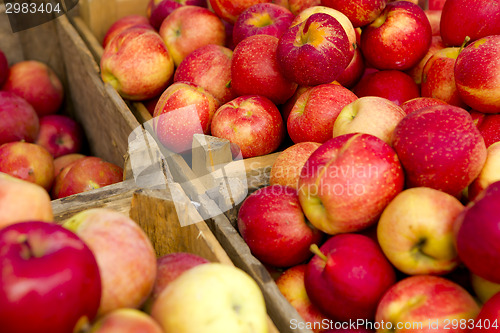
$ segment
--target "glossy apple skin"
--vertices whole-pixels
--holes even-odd
[[[455,80],[457,89],[460,96],[463,101],[474,109],[484,113],[500,113],[500,32],[499,35],[485,37],[480,39],[464,48],[457,58],[455,66]],[[498,2],[500,7],[500,0]]]
[[[499,212],[500,208],[500,180],[491,184],[477,197],[475,201],[464,210],[457,219],[455,223],[456,245],[459,256],[462,261],[471,272],[485,279],[494,283],[500,283],[500,267],[495,264],[500,258],[500,225],[499,220],[500,216]]]
[[[6,57],[4,52],[1,49],[0,51],[0,87],[2,86],[7,79],[9,71],[9,66],[8,61]]]
[[[406,70],[416,65],[427,52],[431,42],[432,36],[431,26],[423,10],[417,5],[407,1],[395,1],[387,4],[380,16],[375,19],[372,23],[364,28],[361,37],[361,47],[366,60],[377,69]],[[401,29],[402,25],[406,28]]]
[[[315,226],[326,233],[331,234],[360,231],[374,224],[387,204],[403,189],[404,177],[402,168],[396,153],[387,143],[372,135],[359,133],[339,136],[326,142],[313,153],[306,162],[302,170],[299,182],[299,197],[301,205],[308,220]]]
[[[430,97],[418,97],[407,101],[400,105],[404,112],[407,114],[411,113],[429,106],[438,105],[446,105],[447,103],[439,99]]]
[[[234,24],[241,13],[246,9],[256,4],[271,2],[268,0],[207,0],[210,6],[217,15],[222,19],[232,24]]]
[[[107,48],[106,47],[112,39],[123,31],[130,28],[134,27],[139,26],[143,28],[149,28],[154,31],[147,18],[141,15],[128,15],[119,19],[112,24],[104,36],[102,44],[103,48]]]
[[[62,115],[48,115],[40,118],[40,131],[35,143],[43,147],[55,158],[69,154],[78,153],[81,149],[83,141],[83,132],[81,126],[74,120],[68,116]]]
[[[500,322],[500,293],[498,293],[492,297],[485,303],[483,305],[478,315],[475,320],[476,326],[470,331],[473,333],[486,332],[490,332],[498,329]],[[481,323],[482,325],[478,324]]]
[[[431,43],[427,52],[418,64],[405,71],[409,75],[411,76],[417,85],[420,85],[422,81],[422,75],[423,69],[425,65],[431,56],[436,52],[446,47],[443,43],[440,36],[432,36]]]
[[[484,165],[480,173],[476,179],[469,185],[468,190],[468,199],[471,201],[475,199],[481,192],[491,184],[497,181],[500,181],[500,142],[496,142],[487,148],[487,157]]]
[[[314,142],[323,143],[332,138],[332,133],[335,121],[344,107],[357,100],[357,96],[349,90],[337,84],[324,84],[315,86],[305,92],[298,98],[289,114],[287,121],[287,129],[290,137],[294,143],[305,142],[309,141]]]
[[[238,44],[234,50],[231,68],[231,75],[232,79],[231,84],[233,91],[237,96],[250,95],[260,95],[269,99],[277,105],[285,103],[294,93],[297,88],[297,84],[285,77],[281,72],[277,57],[277,51],[279,39],[273,36],[265,35],[255,35],[247,38]]]
[[[162,23],[166,17],[176,9],[182,6],[190,5],[202,7],[207,8],[207,0],[150,0],[147,11],[148,11],[149,23],[157,30],[159,30]]]
[[[360,48],[356,48],[353,57],[351,61],[344,71],[337,77],[336,81],[345,87],[349,89],[353,87],[358,83],[362,76],[365,70],[366,65]]]
[[[486,146],[488,147],[497,142],[500,141],[500,114],[486,114],[475,111],[471,111],[471,115],[474,117],[478,117],[477,126],[485,141]]]
[[[479,174],[486,160],[486,147],[482,137],[468,112],[461,108],[449,105],[434,105],[408,114],[397,126],[393,135],[392,145],[396,151],[405,170],[406,182],[407,187],[418,187],[423,186],[441,190],[454,196],[458,196]]]
[[[141,311],[136,309],[122,308],[111,312],[104,316],[99,318],[90,328],[89,333],[134,333],[138,332],[145,333],[162,333],[164,332],[156,321],[154,320],[148,315]]]
[[[73,233],[56,224],[37,221],[30,221],[12,225],[0,230],[0,269],[2,280],[0,287],[0,323],[3,332],[13,332],[20,333],[37,332],[70,333],[84,317],[91,322],[96,315],[101,297],[101,283],[99,269],[93,254],[87,245]],[[20,294],[14,292],[21,290]]]
[[[479,311],[479,307],[474,299],[467,291],[457,284],[445,278],[428,275],[419,275],[408,277],[399,281],[388,290],[381,300],[377,308],[376,316],[375,320],[379,322],[383,321],[386,323],[391,322],[395,330],[386,329],[376,331],[383,333],[393,332],[397,333],[408,332],[407,330],[401,329],[396,329],[397,323],[422,323],[423,330],[427,329],[433,332],[440,333],[449,332],[451,325],[445,326],[445,320],[462,319],[467,321],[475,318]],[[453,332],[460,333],[466,333],[467,329],[457,329]],[[438,319],[438,327],[432,326],[434,328],[428,329],[429,325],[433,324]],[[414,332],[422,331],[422,329],[415,329]],[[385,329],[389,326],[385,324]]]
[[[31,105],[22,98],[12,92],[0,91],[0,145],[4,143],[23,140],[27,142],[34,142],[38,135],[39,129],[39,118]]]
[[[336,19],[329,15],[324,13],[315,13],[307,18],[305,21],[290,28],[283,34],[279,41],[277,52],[278,63],[283,74],[290,80],[302,85],[314,85],[330,83],[336,79],[345,69],[349,64],[352,59],[353,53],[350,52],[350,46],[348,38],[343,27]]]
[[[324,6],[332,8],[337,10],[345,14],[349,19],[352,23],[354,27],[361,27],[366,25],[374,21],[381,13],[387,4],[387,0],[378,0],[368,1],[358,0],[354,1],[340,0],[322,0],[321,3]]]
[[[440,24],[440,33],[444,43],[448,46],[460,46],[464,41],[466,36],[470,37],[472,41],[491,35],[496,35],[500,34],[500,27],[498,19],[498,14],[500,11],[500,0],[481,0],[477,1],[457,0],[447,0],[442,9],[442,14]]]
[[[374,320],[375,311],[379,301],[388,288],[396,282],[396,276],[393,268],[384,256],[378,245],[369,237],[358,234],[340,234],[332,237],[321,246],[320,251],[327,257],[326,261],[316,254],[308,263],[304,278],[306,290],[311,300],[324,314],[337,321],[346,321],[360,319]]]

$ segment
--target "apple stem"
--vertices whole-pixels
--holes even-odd
[[[322,253],[317,244],[312,244],[310,247],[310,251],[316,255],[317,255],[323,260],[326,262],[328,261],[328,257],[324,254]]]
[[[465,45],[469,42],[471,38],[468,36],[466,36],[460,48],[459,53],[461,53],[461,52],[465,47]]]

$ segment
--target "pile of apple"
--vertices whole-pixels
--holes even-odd
[[[16,63],[9,68],[6,56],[0,49],[0,171],[34,183],[51,193],[53,199],[61,198],[118,182],[122,180],[122,168],[96,157],[82,155],[83,133],[80,125],[70,117],[59,113],[64,97],[64,91],[61,82],[51,68],[39,61],[24,61]]]

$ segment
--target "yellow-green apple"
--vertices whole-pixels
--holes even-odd
[[[471,273],[471,283],[475,294],[480,301],[484,303],[496,294],[500,292],[500,284],[489,281],[480,277],[475,274]]]
[[[100,61],[101,75],[104,82],[109,84],[115,88],[122,97],[131,100],[144,100],[154,97],[162,92],[167,86],[174,72],[174,62],[165,44],[160,36],[154,31],[150,29],[138,27],[133,27],[123,31],[112,39],[105,49]]]
[[[99,318],[90,328],[88,332],[91,333],[135,333],[139,332],[144,333],[164,333],[164,332],[157,322],[150,316],[140,310],[128,308],[120,308],[109,313]]]
[[[63,87],[61,82],[53,70],[44,63],[34,60],[22,61],[15,64],[10,67],[9,75],[1,90],[10,91],[25,99],[35,110],[39,116],[56,113],[59,109],[63,101],[64,93]]]
[[[481,114],[482,118],[477,124],[479,130],[483,137],[485,141],[486,146],[488,147],[497,142],[500,141],[500,114],[485,114],[477,112],[475,114]]]
[[[418,64],[405,71],[409,75],[411,76],[417,85],[421,85],[422,76],[422,72],[425,65],[427,61],[433,54],[439,50],[443,49],[445,47],[440,36],[432,36],[431,43],[427,52],[424,57],[420,60]]]
[[[429,21],[422,8],[417,5],[407,1],[395,1],[387,4],[385,8],[379,16],[370,24],[364,28],[361,37],[361,48],[366,60],[373,66],[378,69],[387,69],[406,70],[416,65],[427,52],[431,43],[432,35],[431,27]]]
[[[253,255],[262,262],[275,267],[290,267],[304,262],[313,256],[309,249],[311,245],[321,243],[324,234],[314,227],[307,223],[300,205],[296,189],[280,185],[272,185],[257,190],[244,200],[239,211],[237,224],[239,232],[249,247]]]
[[[346,69],[353,57],[353,52],[350,51],[350,46],[348,37],[339,21],[330,15],[323,13],[314,13],[302,22],[288,29],[280,38],[277,50],[277,57],[280,68],[285,77],[301,85],[316,85],[329,83],[335,80]]]
[[[27,142],[34,142],[38,136],[39,128],[39,118],[31,105],[22,98],[11,92],[4,91],[0,91],[0,145],[4,143],[23,140]]]
[[[214,12],[222,19],[232,24],[234,24],[241,13],[246,9],[256,4],[261,3],[267,3],[272,1],[270,0],[208,0],[208,3]]]
[[[78,236],[57,224],[38,221],[29,221],[11,225],[0,230],[0,274],[2,278],[0,284],[0,324],[3,332],[13,333],[44,332],[60,333],[77,332],[84,324],[93,320],[97,313],[101,296],[101,283],[99,269],[92,251]]]
[[[189,54],[179,65],[174,74],[174,82],[178,82],[185,81],[194,83],[206,90],[218,100],[219,105],[225,104],[236,97],[231,90],[231,62],[233,53],[230,49],[223,46],[213,44],[209,44],[198,49]]]
[[[337,321],[345,321],[362,319],[373,320],[378,303],[388,288],[392,286],[396,281],[395,271],[382,252],[376,242],[366,236],[359,234],[343,234],[333,236],[319,248],[311,248],[316,254],[307,265],[304,280],[307,293],[312,302],[328,317]]]
[[[190,5],[202,7],[207,8],[207,0],[150,0],[148,4],[147,13],[149,19],[149,23],[158,31],[160,27],[165,18],[176,9],[182,6]]]
[[[445,2],[447,1],[445,0],[429,0],[428,2],[428,6],[429,10],[442,10]]]
[[[324,332],[326,324],[330,323],[330,321],[316,306],[312,304],[307,294],[305,287],[304,278],[307,265],[305,264],[301,264],[292,267],[288,269],[276,280],[276,284],[283,295],[295,309],[304,321],[303,326],[307,327],[309,326],[314,333]],[[294,325],[298,327],[300,324],[292,319],[290,323],[292,330]]]
[[[459,262],[454,243],[453,225],[456,218],[464,208],[458,199],[444,192],[424,187],[418,187],[405,190],[400,193],[391,201],[382,214],[377,225],[377,235],[378,241],[384,253],[388,259],[397,269],[406,274],[412,275],[421,274],[447,274],[456,268]]]
[[[336,120],[341,111],[344,107],[357,100],[357,96],[353,92],[346,88],[337,84],[322,84],[313,87],[305,92],[298,98],[289,114],[287,121],[287,129],[290,137],[294,143],[305,142],[309,141],[314,142],[323,143],[332,138],[332,131]]]
[[[165,19],[162,23],[159,32],[167,47],[169,52],[173,59],[176,66],[180,64],[185,57],[198,48],[211,44],[221,45],[225,45],[225,28],[221,19],[208,9],[202,7],[188,5],[190,6],[182,6],[176,9],[169,15]]]
[[[193,268],[187,271],[170,284],[159,296],[152,308],[152,316],[161,326],[165,332],[192,333],[220,333],[245,332],[264,333],[268,332],[266,308],[263,296],[256,282],[246,273],[235,267],[218,263],[207,263]]]
[[[50,197],[45,189],[40,186],[27,181],[20,180],[5,173],[0,172],[0,210],[3,214],[0,214],[0,229],[9,225],[20,222],[34,220],[49,222],[53,220],[53,214]]]
[[[496,142],[487,148],[487,155],[485,163],[478,176],[470,185],[468,188],[468,199],[471,201],[475,199],[481,192],[491,184],[497,181],[500,181],[500,142]]]
[[[287,31],[292,22],[295,17],[290,10],[276,4],[270,3],[259,3],[248,8],[239,15],[234,25],[233,32],[233,42],[235,46],[241,41],[246,38],[253,35],[262,34],[271,35],[280,38],[286,30]]]
[[[494,332],[500,330],[500,293],[498,293],[492,297],[487,302],[483,304],[479,313],[474,321],[474,325],[470,325],[471,329],[472,327],[471,333],[490,332]]]
[[[6,57],[4,52],[0,49],[0,87],[2,86],[7,79],[9,71],[9,66],[8,61]]]
[[[266,35],[255,35],[247,38],[242,41],[235,47],[231,67],[231,87],[233,91],[237,96],[248,95],[260,95],[269,99],[277,105],[285,103],[294,93],[297,87],[297,84],[289,80],[282,74],[278,64],[277,51],[279,39],[277,37]]]
[[[79,152],[82,146],[83,140],[83,132],[80,125],[73,119],[68,116],[56,114],[58,115],[47,115],[40,118],[40,130],[35,143],[43,147],[55,158],[65,155]]]
[[[500,181],[491,184],[470,204],[466,208],[457,218],[455,222],[455,234],[457,251],[460,259],[471,272],[485,279],[494,283],[500,283],[500,266],[496,264],[500,261]]]
[[[218,101],[205,89],[193,83],[187,82],[176,82],[168,87],[162,94],[155,108],[153,124],[155,132],[159,140],[165,147],[178,153],[190,150],[192,145],[192,139],[194,134],[210,134],[210,128],[213,117],[219,105]]]
[[[297,190],[300,174],[303,166],[312,153],[322,144],[314,142],[300,142],[289,147],[279,154],[271,168],[269,181],[270,185],[281,185],[291,187]]]
[[[359,97],[376,96],[385,98],[398,105],[400,105],[406,101],[415,98],[420,97],[420,93],[419,88],[412,78],[407,74],[399,70],[380,70],[364,75],[352,90]]]
[[[428,19],[431,26],[432,36],[439,36],[440,38],[440,22],[442,11],[440,10],[424,10],[425,13]]]
[[[447,0],[443,6],[440,25],[440,32],[444,43],[449,46],[461,46],[467,36],[473,41],[491,35],[496,35],[500,34],[499,14],[500,12],[500,0],[479,0],[475,1],[461,0]]]
[[[414,112],[429,106],[438,105],[446,105],[447,103],[439,99],[430,97],[418,97],[407,101],[400,105],[404,112],[407,114]]]
[[[441,333],[450,332],[452,320],[463,321],[467,322],[474,319],[479,311],[479,306],[471,295],[463,288],[457,284],[442,277],[427,275],[418,275],[405,278],[391,287],[382,298],[377,308],[376,319],[380,327],[376,332],[385,333],[421,332],[425,331]],[[463,333],[468,332],[467,327],[452,329],[455,333]]]
[[[499,35],[488,36],[480,39],[470,44],[462,50],[457,58],[455,66],[455,80],[457,89],[463,101],[474,109],[481,112],[488,113],[500,113],[500,32]],[[499,8],[497,17],[500,17],[500,0],[497,1]]]
[[[139,26],[143,28],[154,30],[154,28],[150,25],[148,20],[145,16],[133,14],[134,15],[128,15],[121,18],[114,22],[107,31],[103,38],[102,44],[103,48],[107,48],[106,47],[112,39],[123,31],[130,28]]]
[[[404,180],[403,170],[395,151],[384,141],[372,135],[358,133],[338,136],[322,144],[309,158],[302,169],[299,181],[299,197],[301,205],[308,220],[319,229],[329,234],[333,234],[360,231],[374,224],[377,220],[385,207],[403,188]]]
[[[54,177],[58,177],[56,176],[68,165],[77,160],[81,158],[86,157],[85,155],[77,153],[73,153],[75,154],[70,154],[64,155],[54,159]]]
[[[221,106],[215,113],[211,126],[211,132],[213,136],[226,139],[238,146],[241,151],[243,158],[259,156],[268,154],[276,150],[280,145],[284,138],[284,134],[285,130],[281,115],[277,107],[268,99],[262,96],[256,95],[241,96]]]
[[[117,309],[126,307],[139,308],[147,298],[153,289],[157,271],[155,251],[148,237],[135,221],[123,214],[107,208],[95,208],[81,211],[64,222],[63,226],[74,232],[87,244],[94,254],[101,274],[102,294],[98,315],[101,316]]]
[[[429,187],[443,191],[457,197],[479,174],[486,160],[486,147],[482,137],[468,112],[461,108],[449,105],[434,105],[419,110],[406,115],[397,126],[393,133],[392,145],[396,151],[405,171],[405,178],[407,187]]]
[[[467,108],[467,106],[462,100],[457,90],[454,71],[456,60],[461,50],[459,47],[448,47],[437,51],[428,59],[422,70],[421,89],[421,97],[431,97],[440,99],[451,105],[457,106],[463,108]]]
[[[360,98],[345,106],[341,111],[335,121],[333,128],[333,137],[353,133],[364,133],[373,135],[381,139],[386,143],[391,144],[392,133],[397,125],[406,115],[400,106],[383,97],[371,96],[367,96]]]
[[[0,171],[20,179],[28,181],[41,186],[46,190],[50,192],[54,179],[54,170],[53,157],[46,149],[39,145],[21,141],[4,144],[0,146]]]
[[[54,182],[52,190],[52,194],[54,198],[61,198],[117,183],[123,180],[123,169],[116,165],[105,161],[97,157],[83,157],[68,165],[60,171]]]
[[[346,88],[352,88],[358,83],[362,76],[364,72],[365,68],[365,62],[361,50],[358,46],[354,52],[353,59],[352,57],[351,61],[344,71],[337,77],[336,81]]]
[[[321,0],[288,0],[288,6],[290,10],[295,16],[300,14],[300,13],[306,9],[314,6],[318,6],[321,4]]]
[[[346,15],[352,23],[354,27],[361,27],[366,25],[374,21],[381,13],[387,4],[387,0],[375,0],[369,1],[357,0],[353,1],[343,0],[322,0],[321,3],[324,6],[336,9]]]

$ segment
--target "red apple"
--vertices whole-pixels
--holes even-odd
[[[247,38],[238,44],[234,50],[231,68],[231,75],[232,79],[231,84],[233,91],[237,96],[248,95],[260,95],[269,99],[276,104],[282,104],[288,100],[294,93],[297,87],[297,84],[287,79],[280,71],[277,55],[277,51],[279,39],[273,36],[265,35],[255,35]]]
[[[0,91],[0,145],[4,143],[23,140],[27,142],[34,142],[38,135],[39,129],[39,119],[36,112],[31,105],[22,98],[11,92],[4,91]]]
[[[0,51],[0,87],[2,86],[7,79],[7,78],[9,74],[9,66],[8,61],[3,51],[1,49]]]
[[[365,70],[365,62],[360,48],[359,47],[354,50],[354,55],[351,61],[344,71],[337,77],[336,81],[346,88],[352,88],[358,83],[362,76]]]
[[[442,11],[440,10],[424,10],[425,13],[428,19],[431,26],[432,36],[440,36],[440,23]]]
[[[81,126],[74,120],[68,116],[62,115],[48,115],[40,118],[40,131],[35,143],[43,147],[55,158],[68,154],[77,153],[81,150],[83,139],[83,134]]]
[[[70,154],[64,155],[54,159],[54,177],[58,177],[56,176],[67,166],[73,162],[81,158],[86,157],[86,156],[82,154],[74,153],[75,154]]]
[[[487,157],[484,165],[480,173],[476,179],[471,183],[468,189],[468,199],[472,201],[486,188],[491,184],[497,181],[500,181],[500,141],[491,145],[487,149]]]
[[[432,33],[430,24],[422,8],[417,5],[407,1],[395,1],[387,4],[380,16],[375,19],[372,23],[364,28],[361,37],[361,48],[366,60],[377,69],[387,69],[406,70],[416,65],[427,52],[431,43]]]
[[[500,141],[500,114],[487,114],[482,121],[478,124],[478,128],[484,139],[487,147],[491,146],[494,143]]]
[[[321,4],[321,0],[288,0],[288,6],[291,12],[295,15],[299,15],[304,10],[315,6],[319,6]]]
[[[407,74],[411,76],[417,85],[420,85],[422,80],[422,72],[425,65],[431,56],[436,52],[446,47],[442,42],[441,36],[432,36],[431,44],[425,56],[421,59],[419,63],[411,68],[405,71]]]
[[[102,45],[104,49],[113,38],[125,30],[130,28],[140,26],[138,27],[154,30],[150,24],[147,18],[141,15],[128,15],[119,19],[113,23],[107,31],[103,39]]]
[[[405,170],[407,187],[415,187],[424,186],[440,190],[457,197],[479,174],[486,159],[486,148],[482,137],[468,112],[461,108],[449,105],[435,105],[410,113],[399,123],[394,132],[392,144],[398,155]]]
[[[487,332],[497,331],[500,327],[500,291],[485,303],[483,305],[478,315],[475,319],[473,328],[471,331],[472,333]]]
[[[428,2],[428,6],[429,10],[442,10],[445,2],[447,1],[445,0],[429,0]]]
[[[229,23],[234,24],[241,13],[246,9],[256,4],[262,3],[271,2],[270,0],[208,0],[209,5],[218,16]]]
[[[148,315],[143,312],[136,309],[122,308],[113,311],[101,317],[94,323],[90,329],[90,332],[95,333],[135,333],[139,332],[144,333],[162,333],[164,332],[157,322]]]
[[[38,61],[31,60],[19,62],[10,67],[9,76],[1,89],[12,92],[25,99],[35,110],[39,116],[56,113],[62,104],[64,95],[63,87],[61,82],[53,70],[43,63]]]
[[[366,25],[374,21],[381,13],[384,9],[387,3],[387,0],[374,0],[370,1],[358,0],[353,1],[343,0],[322,0],[321,3],[324,6],[336,9],[344,14],[349,18],[352,23],[354,27],[361,27]]]
[[[400,105],[404,112],[407,114],[417,111],[426,107],[432,106],[435,105],[446,105],[447,103],[439,99],[430,97],[418,97],[407,101]]]
[[[323,244],[320,249],[315,250],[316,254],[308,264],[305,274],[305,286],[312,303],[316,305],[324,314],[337,321],[345,321],[362,319],[373,320],[378,303],[388,288],[392,286],[396,281],[395,271],[387,260],[377,244],[373,240],[366,236],[358,234],[340,234],[332,237]]]
[[[259,156],[268,154],[276,150],[284,139],[284,127],[282,119],[278,109],[270,100],[262,96],[254,95],[241,96],[225,104],[218,109],[215,114],[211,126],[211,131],[213,136],[226,139],[238,146],[241,151],[243,158]]]
[[[0,230],[0,273],[2,277],[0,285],[0,323],[3,332],[14,332],[18,333],[37,332],[66,333],[76,331],[86,322],[92,321],[96,315],[101,297],[101,282],[99,269],[93,254],[87,245],[73,233],[56,224],[37,221],[31,221],[11,225]]]
[[[207,8],[207,0],[150,0],[148,6],[148,11],[149,23],[157,30],[159,30],[162,23],[166,17],[176,9],[182,6],[190,5],[202,7]]]
[[[284,122],[287,123],[288,119],[289,116],[295,104],[301,95],[307,91],[313,88],[314,87],[308,86],[298,86],[295,92],[286,102],[286,103],[279,106],[282,117]]]

